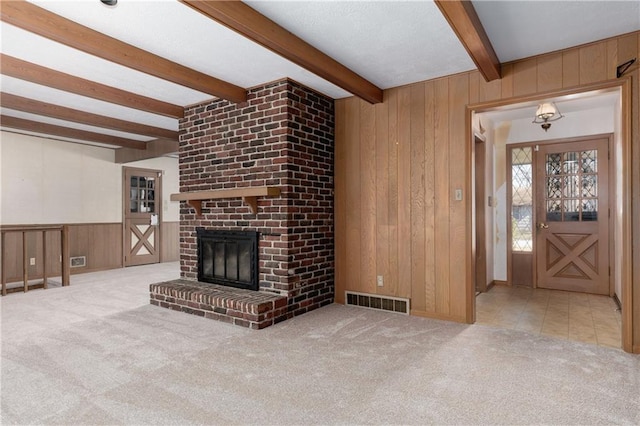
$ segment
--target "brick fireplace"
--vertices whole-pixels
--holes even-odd
[[[184,118],[180,122],[180,142],[179,161],[181,194],[210,191],[225,195],[229,191],[250,188],[277,188],[280,195],[255,197],[256,211],[240,197],[201,200],[201,214],[184,201],[180,205],[180,251],[181,279],[174,282],[153,284],[151,288],[151,302],[158,305],[254,328],[262,328],[331,303],[334,297],[333,197],[333,167],[334,119],[333,100],[287,79],[248,91],[248,101],[239,105],[220,99],[186,108]],[[259,286],[257,292],[198,282],[197,230],[256,231],[258,235]]]

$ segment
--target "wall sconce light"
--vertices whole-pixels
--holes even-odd
[[[554,103],[543,103],[538,106],[535,115],[535,117],[532,123],[541,124],[541,126],[546,132],[551,126],[551,122],[558,120],[563,117]]]

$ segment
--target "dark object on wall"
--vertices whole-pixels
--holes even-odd
[[[618,78],[622,77],[625,72],[636,62],[636,58],[634,58],[618,66],[617,69],[616,73],[617,77]]]

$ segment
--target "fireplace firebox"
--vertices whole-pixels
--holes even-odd
[[[198,281],[257,291],[259,287],[258,244],[258,232],[252,231],[236,231],[206,230],[202,228],[197,228],[198,270]]]

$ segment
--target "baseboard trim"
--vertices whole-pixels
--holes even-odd
[[[507,281],[497,280],[493,280],[490,284],[490,286],[509,286],[508,282]]]
[[[622,306],[621,302],[618,297],[617,294],[614,293],[612,297],[617,306],[620,311],[622,310]]]

